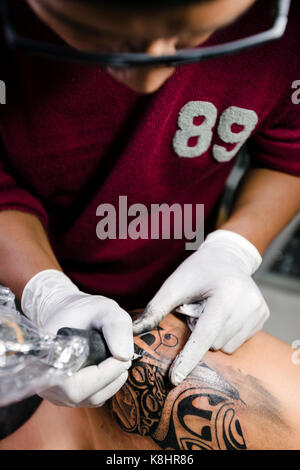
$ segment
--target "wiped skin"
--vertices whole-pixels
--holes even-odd
[[[168,379],[168,372],[172,361],[189,336],[189,332],[182,321],[173,315],[169,315],[160,325],[159,329],[137,339],[137,344],[149,354],[133,364],[126,384],[113,398],[110,406],[122,429],[130,433],[148,436],[159,448],[180,450],[217,449],[227,450],[258,449],[290,449],[299,448],[300,437],[299,416],[299,400],[296,396],[300,380],[300,367],[291,363],[292,349],[280,341],[262,333],[258,334],[230,357],[220,352],[209,352],[183,383],[174,389]],[[131,444],[128,448],[133,448],[135,436],[132,436]]]
[[[134,341],[148,354],[133,363],[127,383],[114,397],[109,404],[97,409],[72,409],[56,407],[45,400],[29,421],[17,431],[0,443],[0,449],[98,449],[107,450],[140,449],[300,449],[300,402],[298,390],[300,379],[300,366],[292,363],[293,349],[288,345],[264,333],[260,333],[248,341],[231,356],[218,352],[208,352],[204,359],[184,382],[175,388],[170,384],[168,376],[169,367],[189,336],[189,331],[181,317],[169,314],[157,329]]]

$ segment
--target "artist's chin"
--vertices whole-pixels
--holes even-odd
[[[123,69],[119,69],[111,67],[106,67],[105,71],[114,79],[119,82],[125,85],[132,90],[138,93],[145,94],[150,94],[156,92],[173,74],[176,68],[158,67],[149,69],[148,67],[144,67]]]

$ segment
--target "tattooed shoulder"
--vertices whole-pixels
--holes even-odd
[[[111,410],[120,427],[124,431],[150,437],[161,449],[187,450],[207,449],[235,450],[242,450],[247,449],[243,419],[247,412],[248,390],[243,397],[243,391],[250,388],[254,390],[252,379],[238,371],[226,372],[226,379],[218,367],[206,361],[200,363],[183,383],[174,388],[168,380],[168,370],[180,346],[180,338],[160,327],[144,336],[139,343],[145,349],[145,356],[138,361],[134,362],[129,372],[128,381],[123,387],[111,400],[109,404]],[[269,400],[272,404],[267,407],[270,415],[278,417],[277,410],[273,400]],[[252,410],[252,399],[258,391],[256,382],[256,390],[250,398]],[[263,396],[263,387],[260,385],[260,395]],[[268,398],[266,393],[264,398],[268,405]],[[242,386],[246,383],[247,387]]]

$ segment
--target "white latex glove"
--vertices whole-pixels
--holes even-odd
[[[133,327],[134,334],[139,334],[153,329],[172,310],[181,305],[180,312],[198,318],[190,337],[185,346],[174,361],[170,370],[170,380],[175,385],[179,385],[201,360],[207,351],[211,348],[231,354],[248,339],[260,330],[269,316],[269,310],[261,293],[251,276],[258,268],[262,260],[258,251],[251,243],[239,234],[225,230],[217,230],[209,235],[196,252],[186,259],[164,283],[160,289],[147,306],[141,317],[134,322]]]
[[[24,289],[21,301],[22,309],[26,316],[46,332],[54,334],[62,327],[69,327],[83,329],[95,328],[102,331],[108,346],[113,356],[104,361],[99,365],[87,367],[70,376],[60,378],[56,384],[39,394],[56,405],[75,407],[96,407],[100,406],[120,389],[127,379],[129,369],[134,352],[133,345],[132,320],[128,313],[122,309],[116,302],[103,296],[91,295],[81,292],[67,276],[58,270],[45,270],[34,276],[27,284]]]

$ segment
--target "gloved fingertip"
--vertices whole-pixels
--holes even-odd
[[[171,366],[169,372],[169,378],[171,382],[174,386],[179,386],[186,377],[186,376],[182,371],[182,358],[181,354],[179,354],[174,361]]]
[[[131,367],[132,363],[132,357],[131,359],[126,361],[121,361],[123,362],[122,366],[123,364],[125,371],[124,369],[124,373],[123,371],[122,374],[125,373],[127,373],[128,369]]]
[[[179,371],[177,369],[173,369],[170,377],[171,383],[175,386],[179,386],[183,381],[186,377]]]
[[[133,346],[132,348],[123,350],[119,348],[118,350],[113,352],[113,356],[117,359],[124,362],[131,362],[134,355],[134,351]]]
[[[135,336],[140,334],[141,332],[142,334],[141,324],[139,323],[135,324],[134,322],[133,324],[133,335]]]
[[[227,345],[226,343],[226,345],[222,347],[221,351],[228,355],[232,355],[238,348],[237,346]]]
[[[138,335],[146,331],[150,331],[154,329],[166,315],[168,311],[161,305],[159,307],[156,303],[154,304],[148,304],[148,305],[143,312],[140,317],[136,319],[133,323],[133,334]]]
[[[134,347],[132,331],[131,329],[129,332],[124,332],[124,335],[112,336],[111,334],[107,335],[107,329],[102,329],[109,349],[113,357],[121,361],[128,361],[132,360],[134,353]]]
[[[153,324],[150,324],[148,320],[144,320],[137,323],[133,323],[133,335],[136,336],[141,334],[145,332],[146,331],[150,331],[154,329],[156,325],[155,325],[153,321]]]
[[[141,315],[132,322],[133,326],[133,327],[139,325],[141,323],[142,319],[142,315]]]

